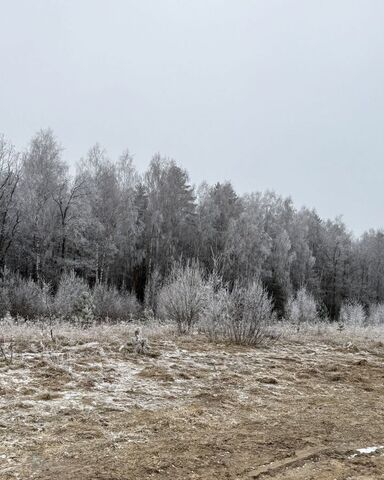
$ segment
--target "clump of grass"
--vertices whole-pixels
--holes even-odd
[[[163,368],[154,366],[150,366],[152,367],[146,367],[142,370],[139,372],[138,376],[142,378],[154,379],[163,381],[168,382],[174,382],[174,378],[168,371]]]
[[[60,394],[53,392],[46,391],[48,392],[43,392],[39,394],[36,398],[38,400],[45,401],[49,401],[60,397]]]
[[[278,380],[276,378],[267,376],[263,376],[265,377],[259,377],[257,380],[261,383],[275,385],[273,384],[278,384]]]
[[[37,319],[33,322],[18,318],[14,319],[11,318],[1,324],[1,336],[5,339],[5,343],[1,346],[5,355],[0,352],[0,366],[3,365],[7,368],[20,365],[25,355],[39,356],[41,363],[41,367],[45,367],[47,362],[56,369],[65,368],[68,359],[82,348],[90,348],[96,355],[112,355],[123,345],[127,345],[127,339],[134,338],[134,332],[140,325],[140,331],[145,332],[145,337],[140,337],[138,344],[134,346],[128,341],[130,351],[136,351],[147,356],[155,358],[160,355],[159,349],[149,349],[147,338],[151,338],[151,342],[162,342],[172,340],[174,333],[174,326],[160,323],[154,320],[151,324],[141,323],[134,325],[130,322],[106,322],[89,326],[74,323],[70,321],[56,319],[49,323],[45,318]],[[12,356],[10,358],[9,343],[12,338]],[[54,334],[53,339],[51,334],[52,330]]]
[[[306,344],[309,342],[323,342],[349,349],[357,348],[374,342],[378,347],[384,340],[384,325],[374,325],[367,323],[363,325],[349,324],[344,324],[343,330],[339,328],[339,323],[326,320],[320,320],[316,322],[305,322],[301,323],[299,332],[296,324],[288,321],[277,322],[274,326],[274,330],[282,335],[280,336],[286,340]]]

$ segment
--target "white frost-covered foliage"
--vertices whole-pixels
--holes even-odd
[[[231,292],[226,288],[221,286],[217,289],[210,290],[211,294],[205,308],[204,319],[202,327],[212,340],[221,341],[237,344],[255,346],[261,344],[268,338],[269,328],[275,320],[275,315],[273,311],[273,304],[267,292],[259,281],[255,281],[247,286],[241,286],[236,284]]]
[[[100,283],[95,286],[92,292],[92,301],[95,315],[97,318],[102,320],[108,318],[112,320],[130,320],[134,314],[138,313],[140,306],[138,301],[135,295],[128,292],[126,293],[120,293],[116,288]]]
[[[305,322],[314,323],[319,320],[318,310],[316,301],[312,294],[307,291],[305,287],[301,287],[297,292],[295,296],[290,297],[287,303],[286,312],[287,319],[291,322],[299,325]]]
[[[158,298],[162,283],[162,278],[160,273],[156,267],[149,276],[148,280],[145,287],[144,304],[147,311],[152,313],[152,315],[157,316],[158,305],[159,299]]]
[[[168,282],[162,289],[160,293],[160,310],[164,318],[173,321],[177,326],[179,333],[189,333],[195,325],[213,341],[221,341],[245,345],[258,345],[268,338],[268,328],[275,319],[272,301],[267,292],[258,280],[246,286],[236,284],[231,291],[223,282],[220,276],[216,274],[211,275],[208,279],[204,279],[201,269],[195,264],[184,266],[175,266]]]
[[[68,319],[74,318],[88,322],[93,321],[93,313],[94,309],[91,292],[85,281],[75,275],[73,271],[69,273],[65,273],[61,278],[57,292],[54,301],[54,311],[56,315]]]
[[[3,318],[10,310],[11,306],[10,302],[8,289],[2,285],[1,284],[0,291],[0,318]]]
[[[130,320],[132,316],[140,311],[140,305],[135,295],[128,292],[120,292],[115,288],[102,284],[98,284],[91,290],[87,283],[72,272],[63,273],[55,295],[48,284],[35,282],[30,279],[24,279],[19,276],[3,270],[0,282],[0,318],[3,318],[9,311],[13,318],[19,317],[27,319],[61,318],[67,320],[89,324],[95,319],[102,320],[108,318],[112,320]]]
[[[384,325],[384,304],[382,303],[378,303],[380,304],[372,305],[371,307],[369,316],[368,321],[369,324],[376,325]]]
[[[351,301],[343,304],[340,311],[339,322],[342,324],[354,326],[362,326],[366,325],[367,318],[363,307],[360,303]]]
[[[38,317],[43,317],[50,313],[51,302],[51,294],[49,285],[43,282],[39,283],[32,281],[32,279],[25,279],[17,274],[11,273],[8,269],[4,268],[1,272],[0,289],[0,318],[4,317],[9,312],[14,317],[18,316],[27,319],[34,319]]]
[[[19,316],[28,319],[33,319],[38,317],[45,316],[49,313],[49,308],[51,299],[48,285],[46,284],[40,285],[30,279],[27,280],[17,277],[11,281],[8,292],[10,312],[13,317]]]
[[[249,345],[255,346],[266,340],[268,332],[268,328],[273,322],[275,318],[272,301],[267,292],[260,282],[256,281],[245,287],[235,285],[229,296],[229,304],[228,315],[225,319],[224,326],[224,338],[236,344]]]
[[[206,290],[207,294],[203,314],[199,325],[201,330],[213,341],[220,340],[224,334],[224,330],[223,326],[226,321],[229,314],[229,303],[230,299],[229,295],[229,291],[227,287],[223,282],[221,277],[215,273],[209,277]]]
[[[161,317],[170,320],[176,324],[179,333],[186,333],[191,331],[192,327],[198,323],[203,313],[206,302],[207,292],[207,286],[204,281],[201,269],[197,264],[187,264],[186,266],[176,265],[173,269],[167,282],[160,291],[159,298],[159,310]]]

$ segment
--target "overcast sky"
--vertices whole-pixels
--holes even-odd
[[[64,157],[73,164],[98,140],[114,158],[127,146],[134,155],[137,168],[143,172],[155,152],[171,157],[187,169],[193,183],[231,180],[238,192],[272,189],[285,196],[290,194],[297,206],[315,207],[324,218],[342,214],[348,226],[357,234],[371,227],[384,227],[384,0],[183,0],[0,0],[1,12],[0,43],[0,130],[21,149],[39,128],[51,127],[65,148]]]

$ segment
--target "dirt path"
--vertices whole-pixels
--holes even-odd
[[[384,445],[384,349],[380,343],[361,350],[314,343],[306,345],[282,342],[261,350],[210,345],[198,339],[170,341],[158,340],[154,347],[159,355],[139,357],[96,342],[80,346],[61,347],[51,354],[36,352],[18,355],[12,366],[0,365],[0,479],[81,479],[85,480],[182,479],[225,479],[272,478],[276,480],[384,479],[384,448],[368,453],[358,453],[355,449]]]

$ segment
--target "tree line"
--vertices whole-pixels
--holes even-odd
[[[143,175],[137,171],[128,149],[114,162],[97,143],[77,164],[76,173],[72,175],[62,157],[62,147],[50,129],[38,131],[25,151],[19,152],[4,136],[0,136],[0,270],[13,272],[23,278],[49,284],[54,291],[64,273],[73,272],[92,286],[102,284],[135,294],[140,301],[151,307],[158,290],[176,262],[198,261],[206,272],[218,271],[228,285],[260,279],[272,298],[276,313],[283,317],[290,297],[304,286],[314,297],[326,315],[333,319],[338,318],[342,304],[349,300],[359,302],[366,308],[384,301],[384,230],[371,230],[356,239],[340,218],[325,221],[311,208],[296,209],[290,198],[284,198],[271,191],[238,195],[230,183],[203,184],[196,188],[191,185],[187,171],[174,161],[155,154]]]

